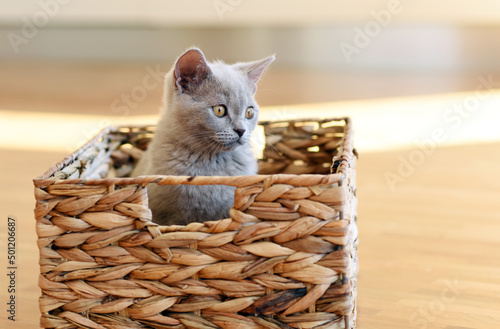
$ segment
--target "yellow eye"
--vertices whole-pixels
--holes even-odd
[[[253,107],[249,107],[246,109],[245,116],[247,119],[251,119],[254,115],[254,109]]]
[[[215,105],[217,106],[213,106],[212,108],[216,116],[220,117],[224,117],[222,116],[226,115],[226,106],[224,105]]]

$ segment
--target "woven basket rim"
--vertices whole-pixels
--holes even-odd
[[[266,181],[270,181],[274,183],[292,183],[304,186],[337,183],[341,185],[346,173],[346,168],[351,168],[350,159],[342,155],[343,152],[339,152],[338,160],[345,165],[339,165],[339,172],[328,174],[277,174],[242,176],[182,176],[160,175],[149,175],[134,177],[123,177],[96,179],[65,179],[49,178],[55,173],[74,161],[83,153],[95,143],[108,134],[118,132],[122,129],[141,129],[156,126],[154,125],[111,125],[101,130],[98,134],[76,150],[54,165],[41,175],[33,179],[34,187],[39,187],[57,184],[102,185],[108,186],[115,185],[147,184],[154,183],[161,185],[212,185],[247,186]],[[334,121],[345,121],[344,134],[342,139],[341,150],[348,150],[353,151],[351,133],[352,135],[352,125],[350,117],[337,117],[335,118],[324,118],[320,119],[300,118],[289,120],[275,120],[259,121],[258,125],[262,125],[297,122],[315,122],[322,123]]]

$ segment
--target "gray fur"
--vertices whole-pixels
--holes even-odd
[[[161,116],[153,139],[143,157],[133,172],[133,176],[146,175],[218,176],[237,175],[253,175],[257,173],[257,163],[250,146],[250,135],[258,121],[258,106],[254,99],[256,84],[265,68],[274,60],[273,56],[259,61],[229,65],[222,62],[207,62],[199,49],[190,49],[180,57],[165,78],[165,109]],[[149,203],[155,222],[166,225],[178,224],[183,225],[193,221],[201,222],[227,218],[234,199],[234,187],[218,185],[203,186],[189,185],[178,185],[174,186],[152,184],[148,185]],[[227,116],[217,117],[211,107],[221,104],[227,105]],[[256,112],[251,119],[245,118],[245,110],[251,106]],[[240,138],[236,130],[246,130]]]

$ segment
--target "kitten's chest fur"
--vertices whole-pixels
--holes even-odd
[[[150,205],[156,222],[163,224],[179,224],[184,225],[193,221],[215,220],[227,217],[230,209],[234,202],[234,187],[222,185],[177,185],[173,186],[167,185],[160,186],[152,183],[148,188]],[[257,164],[249,145],[243,145],[233,151],[225,152],[210,156],[206,155],[201,156],[184,147],[180,147],[174,143],[166,143],[152,146],[145,155],[149,161],[143,162],[149,164],[149,173],[163,175],[190,176],[223,176],[254,175],[257,171]]]
[[[161,150],[155,150],[154,146],[151,154],[156,155],[151,160],[155,174],[166,175],[189,176],[223,176],[254,175],[257,171],[257,165],[252,151],[249,145],[243,145],[234,150],[215,154],[210,154],[209,150],[200,152],[199,150],[191,150],[183,145],[173,142],[168,142],[163,144]]]

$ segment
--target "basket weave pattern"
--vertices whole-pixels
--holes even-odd
[[[311,120],[262,123],[268,139],[260,166],[262,175],[225,177],[213,176],[186,177],[170,176],[115,177],[109,169],[118,167],[116,151],[131,144],[136,148],[125,148],[131,162],[140,156],[140,149],[153,132],[152,128],[109,128],[76,152],[35,180],[35,217],[40,251],[41,327],[46,328],[354,328],[356,315],[357,238],[354,157],[349,119]],[[183,226],[161,226],[152,222],[147,197],[147,184],[190,184],[195,185],[222,184],[236,187],[234,203],[229,218]]]

